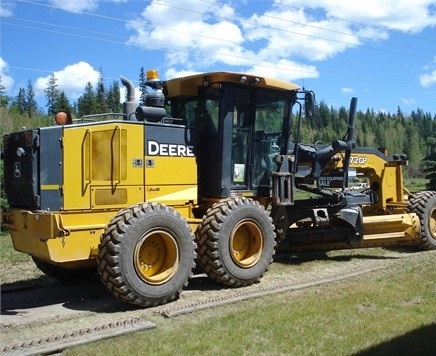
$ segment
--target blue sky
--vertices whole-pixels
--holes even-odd
[[[0,73],[7,95],[16,96],[20,87],[26,88],[30,78],[41,107],[45,105],[44,89],[51,74],[56,76],[59,86],[73,103],[81,95],[87,82],[96,83],[101,69],[107,86],[122,75],[137,83],[141,67],[159,70],[161,80],[194,73],[221,70],[249,72],[288,80],[315,91],[318,99],[337,108],[343,106],[348,107],[351,97],[357,96],[359,110],[371,109],[395,113],[398,107],[407,114],[418,108],[436,115],[436,2],[424,0],[377,0],[353,1],[319,0],[244,0],[153,0],[149,1],[97,0],[85,0],[13,1],[3,0],[0,4],[1,28]]]

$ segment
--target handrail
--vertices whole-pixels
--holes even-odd
[[[122,147],[121,141],[122,137],[122,131],[120,126],[118,125],[115,126],[115,131],[118,131],[119,135],[118,156],[118,169],[119,167],[118,174],[119,174],[117,184],[120,184],[121,182],[121,177],[122,171],[121,167],[122,157],[121,158],[122,151],[121,147]],[[114,164],[115,166],[115,161]]]
[[[93,131],[88,128],[85,132],[84,142],[82,152],[82,192],[84,192],[85,191],[87,186],[91,183],[92,179],[92,132]],[[89,161],[88,163],[88,167],[86,167],[86,143],[88,143],[88,151],[89,149],[88,156]],[[87,180],[86,168],[88,168],[88,172],[89,176]]]

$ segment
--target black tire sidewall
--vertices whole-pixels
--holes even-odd
[[[434,192],[434,193],[425,203],[424,213],[422,215],[422,227],[424,231],[426,238],[426,239],[431,246],[432,249],[436,249],[436,238],[432,233],[430,225],[432,213],[436,208],[436,192]]]
[[[225,219],[224,219],[220,228],[220,236],[218,244],[218,248],[221,258],[222,266],[231,277],[240,280],[250,281],[259,279],[265,272],[268,268],[272,260],[275,249],[275,234],[269,217],[263,209],[258,205],[252,204],[248,204],[243,206],[239,206]],[[233,230],[238,223],[245,219],[249,219],[258,225],[263,235],[263,240],[264,244],[262,254],[259,261],[253,266],[248,268],[243,268],[237,265],[233,259],[230,244],[230,238]]]
[[[179,291],[186,283],[192,271],[194,258],[193,236],[184,221],[178,218],[174,210],[170,209],[169,211],[153,210],[148,209],[144,212],[141,212],[138,216],[132,218],[131,225],[126,228],[119,252],[119,267],[129,289],[130,289],[141,298],[146,296],[147,299],[161,299],[167,297],[171,297]],[[163,230],[172,235],[178,245],[179,259],[179,264],[177,270],[171,279],[161,285],[153,285],[146,282],[140,278],[135,268],[134,256],[136,245],[145,234],[157,229]]]
[[[98,271],[96,267],[72,268],[71,269],[49,263],[42,260],[36,257],[32,256],[32,259],[38,269],[42,272],[49,277],[53,278],[63,283],[72,282],[89,279],[93,278],[98,277]]]

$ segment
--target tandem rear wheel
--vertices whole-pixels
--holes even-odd
[[[263,207],[255,200],[243,197],[233,197],[223,199],[216,203],[208,210],[196,232],[198,263],[210,278],[225,285],[235,287],[247,286],[259,281],[268,269],[273,259],[276,244],[274,228],[271,219]]]
[[[122,210],[114,217],[107,227],[102,237],[97,262],[100,277],[106,287],[113,295],[126,302],[143,307],[151,307],[170,302],[177,299],[182,290],[186,286],[195,266],[195,241],[191,229],[184,218],[173,208],[157,203],[143,203]]]

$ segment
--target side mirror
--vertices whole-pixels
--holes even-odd
[[[315,93],[312,91],[306,91],[305,94],[305,116],[308,118],[313,118],[315,113]]]

